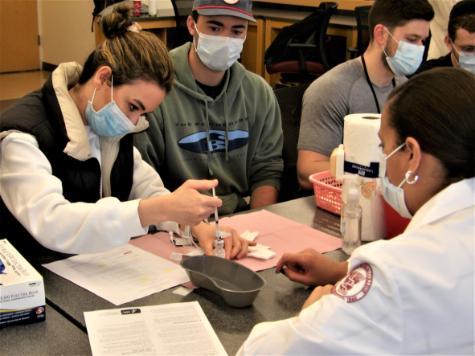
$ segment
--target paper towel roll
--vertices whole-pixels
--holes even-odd
[[[381,121],[379,114],[353,114],[345,116],[344,121],[344,136],[343,140],[345,155],[345,172],[359,175],[365,177],[376,178],[379,174],[379,166],[382,155],[378,133]]]
[[[380,114],[370,114],[362,113],[347,115],[344,119],[344,137],[343,141],[345,154],[344,155],[344,168],[345,174],[356,174],[361,176],[360,183],[361,190],[360,201],[360,205],[362,209],[362,241],[372,241],[385,237],[384,214],[382,204],[382,198],[377,189],[377,180],[380,173],[380,163],[382,156],[382,151],[378,134],[381,121]]]

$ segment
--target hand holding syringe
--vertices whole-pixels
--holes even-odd
[[[210,214],[214,213],[215,225],[202,223],[189,225],[186,221],[182,226],[181,238],[175,237],[171,239],[176,246],[189,246],[192,244],[201,247],[205,254],[213,255],[225,258],[243,258],[247,253],[248,249],[248,245],[255,245],[255,243],[249,242],[239,236],[235,230],[229,227],[222,226],[219,221],[219,217],[216,204]],[[207,188],[212,190],[212,196],[208,198],[218,201],[215,190],[211,186]],[[193,230],[193,235],[198,239],[194,241],[190,230]],[[181,244],[176,244],[177,240]]]

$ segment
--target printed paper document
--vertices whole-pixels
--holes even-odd
[[[84,313],[90,344],[94,356],[140,355],[227,355],[198,302],[189,302],[187,303],[179,303],[131,308],[103,310]]]
[[[190,281],[185,271],[182,267],[163,258],[150,253],[134,246],[127,244],[102,253],[78,255],[67,259],[46,264],[44,267],[105,299],[116,305],[122,304]]]

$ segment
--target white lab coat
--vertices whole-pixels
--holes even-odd
[[[332,294],[327,295],[305,309],[296,317],[282,321],[262,323],[255,326],[250,335],[237,354],[352,354],[356,353],[373,354],[474,354],[474,250],[475,228],[475,177],[453,184],[435,196],[420,208],[403,234],[391,240],[374,242],[356,249],[349,261],[349,274],[336,284]]]
[[[155,170],[141,159],[140,153],[134,147],[134,166],[133,185],[129,201],[122,202],[114,197],[105,197],[94,203],[77,202],[73,203],[66,200],[63,194],[61,181],[52,174],[51,164],[38,147],[35,137],[25,133],[13,132],[0,142],[0,193],[5,203],[11,212],[40,244],[52,250],[71,254],[100,252],[127,243],[131,237],[147,234],[148,228],[142,227],[138,213],[139,198],[145,198],[155,195],[169,194]],[[98,142],[97,136],[88,129],[92,150],[92,155],[100,160]],[[174,224],[169,225],[175,230]]]

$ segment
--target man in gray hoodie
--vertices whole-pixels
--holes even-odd
[[[255,208],[276,203],[283,166],[282,157],[282,135],[280,111],[271,87],[260,77],[244,68],[238,61],[247,32],[248,22],[255,20],[252,14],[252,2],[248,0],[194,0],[192,15],[187,18],[188,31],[193,37],[193,42],[184,44],[170,52],[176,71],[176,78],[173,88],[157,110],[147,116],[151,126],[146,132],[136,135],[135,144],[142,154],[143,158],[155,167],[163,179],[166,186],[172,190],[189,178],[202,179],[216,178],[220,181],[216,191],[223,202],[220,212],[226,214],[251,207]],[[249,204],[244,198],[250,196]]]

